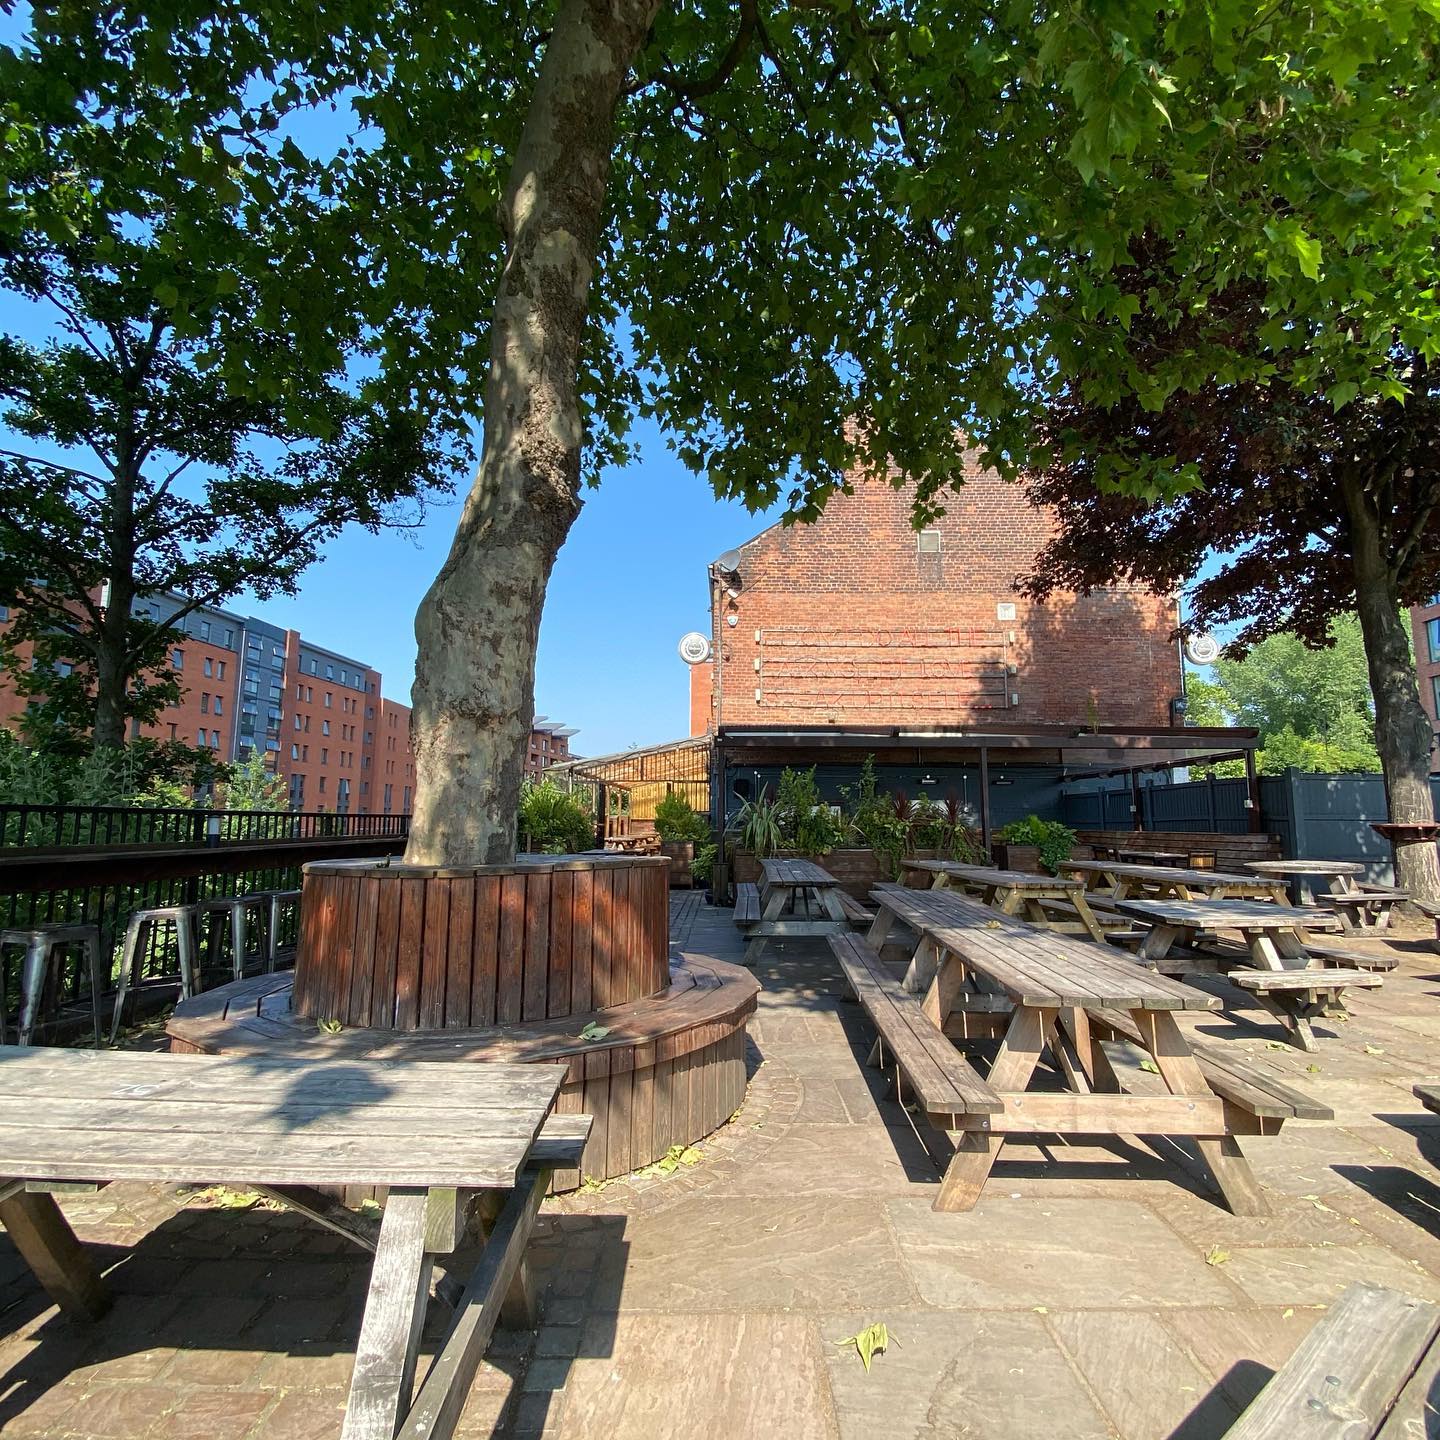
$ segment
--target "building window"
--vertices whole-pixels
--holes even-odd
[[[330,736],[330,723],[327,719],[322,722],[322,734],[326,736]]]
[[[301,730],[302,726],[302,718],[298,713],[294,718],[294,729],[297,731]]]
[[[212,748],[219,750],[221,742],[219,730],[211,730],[212,744]]]
[[[183,651],[179,648],[172,650],[172,666],[176,671],[183,669]]]
[[[291,756],[292,760],[298,760],[300,757],[300,747],[296,744],[292,744],[291,749]]]
[[[323,704],[325,708],[333,708],[333,692],[325,692],[323,698]]]
[[[222,680],[225,678],[226,664],[227,663],[222,660],[218,662],[218,678]]]
[[[225,627],[223,634],[223,643],[226,649],[234,649],[234,631],[232,627]],[[222,674],[223,672],[223,662],[222,664]]]
[[[326,776],[320,775],[318,782],[318,790],[321,794],[325,793],[326,787]]]
[[[1427,633],[1428,657],[1431,662],[1440,661],[1440,618],[1428,620],[1426,625]]]
[[[941,533],[935,529],[926,529],[917,533],[917,553],[922,554],[941,554]]]
[[[202,692],[200,703],[200,713],[205,714],[210,713],[210,694],[207,692]]]
[[[212,660],[207,656],[203,662],[203,673],[206,678],[212,678]]]
[[[203,728],[198,731],[198,744],[200,748],[205,748],[207,744],[206,736],[206,732]]]
[[[1436,716],[1440,716],[1440,675],[1436,675],[1431,677],[1432,693],[1432,708],[1433,712]]]
[[[199,622],[199,635],[202,640],[208,642],[211,637],[211,623],[205,619]]]
[[[328,764],[328,747],[322,747],[320,753],[320,762],[323,764]]]
[[[213,713],[218,716],[222,713],[222,697],[218,694],[214,696],[213,709]]]

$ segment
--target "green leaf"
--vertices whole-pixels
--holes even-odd
[[[1357,397],[1360,392],[1360,387],[1356,382],[1347,381],[1334,384],[1326,393],[1326,398],[1332,406],[1335,411],[1339,411]]]
[[[608,1036],[610,1032],[609,1028],[601,1026],[594,1022],[589,1022],[580,1032],[578,1038],[588,1043],[596,1042],[602,1040]]]
[[[841,1347],[853,1347],[859,1355],[866,1372],[870,1371],[873,1356],[886,1352],[891,1338],[884,1322],[875,1322],[855,1334],[834,1343]]]
[[[172,282],[161,282],[154,287],[152,293],[158,303],[168,309],[173,309],[178,306],[180,298],[178,289]]]
[[[317,1028],[326,1034],[339,1034],[344,1028],[342,1022],[333,1018],[322,1018],[317,1023]]]

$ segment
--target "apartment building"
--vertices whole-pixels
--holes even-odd
[[[1440,773],[1440,595],[1430,597],[1424,605],[1415,607],[1411,611],[1412,631],[1418,681],[1422,703],[1428,714],[1437,742],[1431,753],[1431,773]]]
[[[227,762],[243,761],[258,752],[286,782],[292,808],[368,814],[409,813],[414,791],[414,759],[409,736],[410,707],[383,699],[381,674],[363,662],[316,645],[297,632],[220,608],[202,608],[180,619],[169,659],[183,690],[179,701],[136,733],[155,739],[180,741],[209,750]],[[13,724],[23,714],[24,704],[0,672],[0,724]],[[181,607],[180,599],[166,596],[137,602],[137,609],[156,621],[169,621]],[[0,606],[0,627],[11,620]]]
[[[572,758],[569,745],[570,738],[578,732],[575,727],[566,726],[543,715],[537,715],[533,722],[528,744],[524,772],[527,777],[536,778],[552,765]]]

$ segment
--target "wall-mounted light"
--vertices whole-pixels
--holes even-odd
[[[997,775],[991,782],[993,786],[1010,786],[1014,783],[1012,779],[1003,775]]]
[[[917,782],[922,786],[932,786],[937,783],[933,776],[927,773]]]

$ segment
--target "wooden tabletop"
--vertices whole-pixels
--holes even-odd
[[[1156,923],[1198,930],[1236,929],[1249,930],[1292,930],[1298,927],[1321,930],[1338,930],[1342,922],[1331,912],[1307,909],[1303,911],[1262,901],[1218,899],[1185,901],[1165,898],[1142,898],[1115,900],[1115,908]]]
[[[1156,850],[1125,846],[1114,847],[1118,856],[1145,857],[1156,862],[1165,862],[1184,861],[1189,852],[1170,850]]]
[[[916,891],[897,886],[877,886],[871,897],[995,984],[1017,1004],[1045,1008],[1086,1007],[1158,1010],[1214,1010],[1220,1008],[1220,999],[1147,969],[1110,946],[1046,930],[1000,915],[995,909],[950,891]]]
[[[1253,887],[1261,883],[1256,877],[1231,874],[1214,870],[1156,866],[1096,860],[1063,861],[1062,870],[1084,873],[1103,873],[1124,876],[1148,881],[1212,887],[1230,885]]]
[[[1277,860],[1246,862],[1246,868],[1256,874],[1290,876],[1294,875],[1347,876],[1363,874],[1366,867],[1360,862],[1308,860]]]
[[[420,1187],[499,1188],[512,1187],[556,1099],[565,1067],[551,1065],[323,1060],[42,1049],[0,1046],[0,1174],[8,1178],[55,1180],[235,1181],[269,1185],[346,1183]]]
[[[974,866],[956,862],[918,862],[925,868],[940,868],[946,875],[964,879],[974,884],[1014,889],[1066,887],[1079,886],[1082,882],[1065,877],[1031,873],[983,866]]]
[[[815,862],[802,859],[773,859],[762,859],[761,864],[767,885],[800,886],[811,888],[837,887],[839,881]]]

